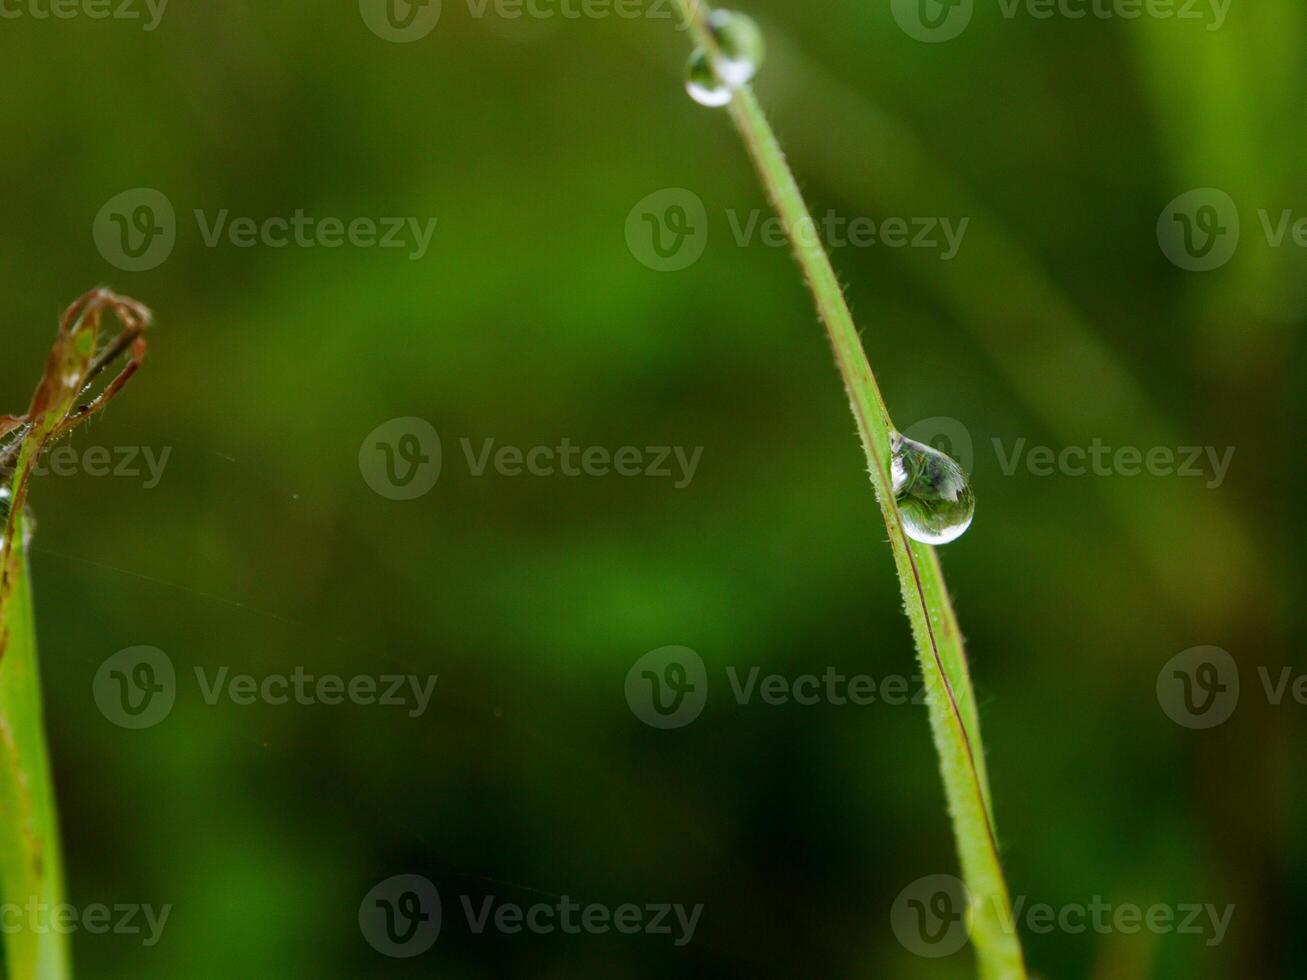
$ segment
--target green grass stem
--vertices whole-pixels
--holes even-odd
[[[971,939],[985,980],[1024,980],[1026,973],[1001,864],[974,693],[960,633],[936,552],[908,536],[894,498],[890,465],[894,427],[835,272],[814,228],[813,220],[774,133],[750,86],[740,87],[728,108],[776,211],[786,229],[833,348],[859,432],[870,475],[889,535],[904,602],[926,685],[930,719],[964,877],[972,905]],[[698,44],[715,51],[715,40],[706,23],[710,10],[696,0],[677,0]]]

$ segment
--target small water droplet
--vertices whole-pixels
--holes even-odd
[[[761,65],[765,55],[765,40],[760,27],[750,16],[734,11],[719,8],[710,14],[708,24],[718,47],[716,72],[729,87],[735,88],[745,84],[752,79]]]
[[[722,79],[714,69],[711,57],[705,49],[701,47],[692,52],[688,63],[686,86],[689,95],[699,104],[708,107],[719,107],[727,105],[733,97],[733,91]]]
[[[758,71],[765,54],[765,41],[761,30],[755,21],[746,15],[731,10],[716,10],[708,17],[708,26],[713,36],[715,51],[700,47],[691,54],[687,74],[687,91],[696,102],[709,107],[724,107],[732,100],[735,89],[748,83]]]
[[[894,494],[908,534],[915,540],[932,545],[946,544],[959,538],[970,526],[974,515],[974,497],[966,473],[951,457],[927,445],[895,434],[892,444],[893,452],[891,470]]]

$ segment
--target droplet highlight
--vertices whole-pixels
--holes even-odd
[[[686,88],[692,99],[699,104],[708,107],[721,107],[729,104],[733,97],[733,91],[718,74],[714,68],[712,59],[706,49],[701,47],[695,49],[691,54],[687,68]]]
[[[765,39],[760,27],[751,17],[735,11],[719,9],[710,14],[708,24],[718,48],[716,72],[729,88],[736,88],[747,83],[755,76],[765,57]]]
[[[947,544],[957,539],[970,527],[974,514],[974,496],[966,474],[955,460],[930,446],[895,434],[892,443],[891,473],[894,495],[908,535],[919,542],[931,545]]]
[[[753,19],[737,11],[715,10],[709,16],[707,25],[713,40],[712,48],[698,47],[691,55],[687,71],[687,91],[696,102],[707,107],[720,107],[729,104],[738,88],[748,83],[756,74],[765,57],[765,41],[762,31]]]

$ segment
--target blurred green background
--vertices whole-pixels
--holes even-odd
[[[0,131],[4,132],[2,410],[24,409],[64,305],[105,282],[158,311],[148,365],[124,397],[72,445],[171,449],[163,479],[49,475],[36,483],[33,568],[50,730],[73,903],[172,905],[162,939],[77,933],[74,954],[83,977],[970,977],[971,953],[921,959],[895,938],[890,908],[913,880],[957,867],[924,707],[736,703],[725,673],[915,675],[914,654],[885,537],[831,354],[788,251],[732,233],[766,202],[727,114],[691,103],[679,77],[690,45],[661,3],[636,16],[535,17],[446,0],[436,29],[409,44],[379,37],[356,4],[173,3],[158,21],[37,17],[27,0],[0,20]],[[1258,210],[1305,216],[1303,74],[1307,12],[1293,0],[1236,3],[1223,19],[1037,16],[981,0],[956,38],[926,44],[901,29],[889,2],[754,0],[771,51],[756,85],[816,213],[970,221],[958,254],[881,244],[833,251],[895,420],[956,419],[973,443],[976,525],[942,554],[975,675],[1010,889],[1024,906],[1234,904],[1226,936],[1022,931],[1031,971],[1049,980],[1305,976],[1301,704],[1269,700],[1256,671],[1302,670],[1297,455],[1304,385],[1302,248],[1269,242]],[[667,936],[474,935],[458,896],[528,905],[565,895],[580,903],[703,903],[695,940],[679,949]],[[438,674],[437,694],[423,716],[381,706],[205,703],[194,669],[235,673]],[[695,479],[472,475],[459,443],[555,447],[564,437],[579,446],[703,447]],[[316,218],[438,218],[430,250],[207,245],[194,214],[289,218],[298,208]],[[1003,471],[1016,446],[1083,447],[1237,447],[1226,479]],[[666,732],[641,723],[623,695],[628,671],[645,652],[675,643],[697,650],[709,670],[708,705],[694,723]],[[1239,662],[1243,693],[1230,720],[1206,731],[1176,725],[1158,705],[1157,675],[1172,657],[1196,645],[1222,646]],[[163,649],[178,669],[177,704],[158,726],[126,731],[98,709],[92,682],[106,657],[135,644]],[[440,940],[412,960],[381,956],[359,930],[359,903],[381,880],[423,874],[444,899]],[[359,469],[360,446],[390,418],[427,419],[444,447],[439,483],[420,499],[395,502],[373,491]],[[1243,235],[1230,261],[1207,273],[1177,267],[1159,246],[1158,216],[1191,188],[1219,188],[1237,205]],[[106,201],[137,187],[159,189],[176,209],[176,248],[154,269],[124,272],[97,246],[92,229]],[[652,270],[626,236],[633,207],[666,187],[692,191],[708,216],[702,258],[676,273]]]

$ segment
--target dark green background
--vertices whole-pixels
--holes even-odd
[[[155,32],[121,21],[0,19],[4,194],[0,197],[1,409],[24,408],[64,305],[104,282],[157,309],[149,364],[125,397],[75,445],[173,447],[164,481],[48,476],[35,486],[34,586],[72,902],[173,904],[162,942],[77,935],[81,977],[971,977],[971,954],[923,961],[895,941],[888,911],[904,885],[957,864],[924,708],[736,705],[723,672],[915,674],[914,655],[885,537],[829,349],[786,250],[734,243],[725,214],[767,206],[727,114],[694,106],[680,85],[689,40],[668,19],[477,19],[457,0],[422,42],[392,45],[371,34],[353,4],[172,3]],[[1305,213],[1302,91],[1307,13],[1293,0],[1237,0],[1221,30],[1175,20],[1006,18],[987,0],[955,41],[924,45],[898,30],[887,0],[755,1],[773,53],[756,86],[817,212],[971,218],[958,258],[882,245],[833,255],[895,419],[957,418],[974,438],[977,522],[942,554],[975,674],[1010,889],[1027,903],[1234,903],[1233,928],[1216,949],[1194,936],[1023,934],[1031,970],[1052,980],[1298,976],[1307,968],[1297,924],[1306,875],[1298,776],[1300,704],[1269,705],[1254,671],[1299,662],[1303,265],[1300,248],[1268,249],[1255,211]],[[679,951],[663,937],[471,936],[454,909],[460,893],[530,904],[542,894],[586,901],[705,904],[695,943]],[[424,718],[387,708],[206,705],[192,668],[239,672],[438,673],[438,694]],[[438,232],[422,262],[395,250],[204,247],[191,212],[226,209],[236,216],[437,216]],[[460,437],[519,445],[704,446],[696,480],[469,476]],[[1005,475],[991,446],[1236,446],[1228,479]],[[398,872],[428,875],[445,895],[445,932],[421,960],[388,961],[363,942],[356,913],[368,888]],[[1159,709],[1154,683],[1169,658],[1200,643],[1225,647],[1241,662],[1244,696],[1231,721],[1209,732],[1180,728]],[[140,733],[114,727],[96,708],[91,681],[104,658],[136,643],[163,648],[178,667],[182,693],[166,722]],[[714,680],[704,716],[677,732],[648,729],[627,708],[622,684],[637,657],[671,643],[698,650]],[[1157,215],[1181,192],[1211,185],[1239,202],[1244,238],[1233,263],[1206,275],[1176,269],[1157,246]],[[425,417],[442,433],[446,466],[434,491],[409,504],[382,499],[360,477],[359,444],[388,418]],[[91,222],[113,195],[143,185],[167,193],[180,216],[177,249],[157,270],[126,274],[96,251]],[[710,237],[703,259],[680,273],[651,272],[626,247],[624,224],[635,202],[667,186],[693,190],[709,209]]]

